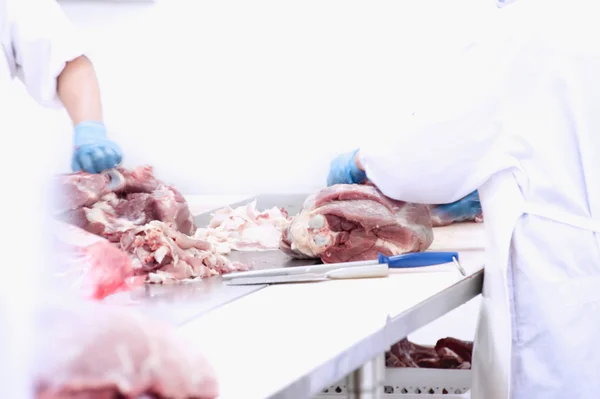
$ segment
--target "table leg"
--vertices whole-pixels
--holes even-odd
[[[371,360],[358,369],[351,373],[346,379],[346,384],[348,391],[348,398],[353,399],[380,399],[383,397],[383,393],[385,377],[385,354],[381,354]]]

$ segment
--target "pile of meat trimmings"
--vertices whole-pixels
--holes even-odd
[[[122,184],[112,188],[109,175],[80,173],[56,176],[57,183],[60,189],[54,209],[58,220],[54,236],[63,268],[67,265],[83,264],[87,269],[84,274],[90,285],[99,285],[91,295],[95,297],[102,297],[136,282],[166,282],[205,277],[248,268],[244,265],[229,261],[212,243],[200,237],[208,235],[205,230],[197,231],[192,215],[184,198],[175,188],[160,181],[154,177],[152,167],[146,166],[131,170],[119,169]]]

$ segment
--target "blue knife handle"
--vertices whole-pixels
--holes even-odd
[[[378,257],[378,263],[387,263],[389,268],[406,268],[428,266],[448,263],[453,262],[453,258],[459,259],[457,252],[421,252],[417,253],[410,253],[388,257],[380,253]]]

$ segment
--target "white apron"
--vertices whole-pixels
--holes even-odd
[[[507,76],[507,99],[502,128],[511,149],[506,154],[516,166],[493,176],[480,191],[490,246],[487,253],[482,306],[474,353],[472,399],[596,399],[600,397],[600,346],[595,343],[600,335],[600,241],[596,233],[600,233],[600,77],[600,46],[586,42],[586,37],[599,37],[598,29],[592,29],[583,16],[585,9],[579,2],[570,10],[581,25],[568,37],[554,38],[551,33],[552,22],[569,23],[559,18],[549,18],[547,26],[540,28],[531,43],[535,48],[524,48],[523,58]]]
[[[478,188],[484,215],[487,243],[483,298],[474,351],[472,399],[600,399],[600,346],[596,343],[600,334],[600,242],[596,236],[600,229],[600,34],[595,3],[585,0],[521,0],[495,13],[486,36],[482,32],[456,63],[445,64],[427,104],[414,129],[401,131],[384,142],[365,142],[358,154],[369,179],[387,195],[400,200],[425,203],[451,203]]]

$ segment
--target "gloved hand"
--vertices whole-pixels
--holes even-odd
[[[105,126],[101,122],[89,121],[78,123],[74,130],[74,149],[72,161],[72,167],[73,171],[78,171],[83,170],[89,173],[100,173],[105,170],[117,166],[122,161],[122,154],[118,145],[107,137]]]
[[[327,180],[327,186],[331,186],[337,184],[358,184],[363,183],[366,179],[366,172],[359,170],[354,159],[358,150],[353,151],[340,155],[331,162],[330,171]]]
[[[475,191],[467,196],[453,203],[440,205],[433,205],[430,207],[433,225],[435,227],[439,227],[461,222],[482,222],[483,220],[482,209],[478,193],[479,192]]]

